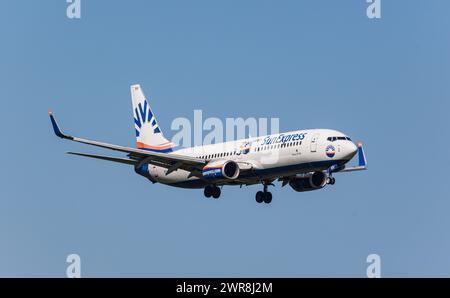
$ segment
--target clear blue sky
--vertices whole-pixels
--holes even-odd
[[[364,0],[340,1],[252,1],[147,1],[82,1],[82,20],[68,20],[65,1],[2,1],[0,13],[0,97],[1,101],[0,226],[0,276],[65,276],[67,254],[75,253],[81,255],[83,276],[365,276],[367,255],[373,253],[381,255],[383,276],[450,276],[450,224],[448,112],[450,108],[450,25],[448,1],[382,1],[382,19],[374,21],[366,17]],[[135,143],[129,87],[133,82],[142,84],[163,129],[170,137],[170,124],[175,117],[193,118],[193,109],[203,109],[204,117],[280,117],[280,130],[308,128],[334,128],[365,142],[370,171],[337,175],[337,185],[316,192],[300,193],[278,186],[273,189],[274,200],[271,205],[257,205],[253,195],[260,187],[225,188],[221,200],[205,200],[201,190],[186,190],[151,184],[127,166],[67,156],[65,150],[110,153],[78,144],[61,141],[53,136],[46,111],[52,107],[66,131],[81,136],[129,146]]]

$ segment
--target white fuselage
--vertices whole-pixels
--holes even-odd
[[[204,197],[218,199],[223,185],[244,185],[261,184],[264,188],[255,195],[256,203],[272,203],[272,194],[268,189],[276,179],[284,186],[288,185],[297,192],[303,192],[321,189],[328,185],[335,185],[334,173],[340,173],[367,170],[367,164],[362,143],[357,146],[344,134],[336,130],[320,129],[300,130],[222,143],[185,148],[180,148],[165,137],[145,96],[140,85],[136,84],[130,87],[134,120],[134,129],[136,137],[136,148],[123,146],[81,138],[63,133],[50,110],[49,115],[54,133],[59,138],[125,153],[127,157],[112,156],[75,152],[68,152],[69,154],[135,166],[133,171],[155,183],[159,183],[182,188],[204,188]],[[358,152],[358,165],[349,167],[345,164],[354,157]]]
[[[332,166],[341,166],[348,162],[357,153],[357,147],[348,137],[339,131],[327,129],[312,129],[295,131],[222,143],[180,149],[169,153],[203,159],[211,163],[218,161],[233,161],[238,164],[242,174],[236,180],[226,179],[215,181],[216,185],[232,185],[253,184],[273,180],[277,177],[288,177],[298,174],[327,170]],[[187,171],[179,169],[168,174],[166,168],[153,165],[148,165],[149,177],[152,181],[179,187],[192,188],[202,188],[209,183],[203,179],[193,176]]]

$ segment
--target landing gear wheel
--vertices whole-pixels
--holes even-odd
[[[257,192],[255,197],[257,203],[261,203],[263,202],[267,204],[270,204],[272,201],[272,193],[268,191],[268,186],[274,186],[274,184],[266,181],[264,181],[262,182],[263,186],[263,191],[259,191]]]
[[[206,198],[210,198],[213,194],[213,187],[209,185],[207,185],[204,189],[204,195]]]
[[[327,184],[334,185],[335,183],[335,178],[333,177],[328,177],[327,182]]]
[[[219,187],[215,186],[214,188],[213,186],[212,196],[214,199],[218,199],[220,197],[221,193],[221,189]]]
[[[270,192],[265,192],[263,197],[264,199],[264,203],[269,204],[272,202],[272,193]]]
[[[264,193],[262,191],[258,191],[256,194],[255,198],[257,203],[262,203],[264,200]]]

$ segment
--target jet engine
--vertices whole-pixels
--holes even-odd
[[[152,182],[155,183],[157,182],[155,178],[155,174],[154,172],[150,170],[150,168],[149,164],[143,164],[141,165],[135,165],[135,172],[140,175],[147,178],[148,179]],[[157,178],[157,175],[156,176]]]
[[[239,176],[240,172],[239,166],[236,162],[229,160],[221,160],[217,161],[213,161],[209,163],[203,168],[202,173],[203,177],[207,179],[224,179],[234,180]]]
[[[327,183],[327,176],[324,172],[319,171],[315,172],[301,175],[298,175],[292,178],[289,182],[289,184],[295,191],[300,192],[309,191],[319,189],[324,187]]]

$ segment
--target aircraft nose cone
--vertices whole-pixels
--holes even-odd
[[[358,149],[357,145],[352,142],[351,143],[351,151],[353,155],[353,156],[357,153]]]
[[[356,154],[358,150],[357,146],[352,142],[348,142],[347,146],[346,144],[345,154],[345,158],[349,160],[353,158]]]

